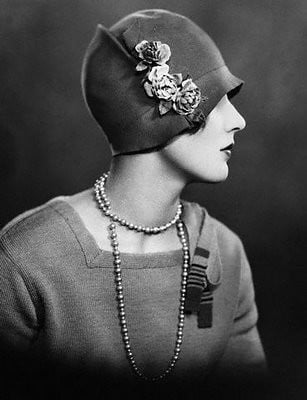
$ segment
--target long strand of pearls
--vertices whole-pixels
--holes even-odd
[[[183,259],[182,276],[180,294],[178,322],[176,340],[173,355],[166,369],[159,375],[151,377],[146,376],[139,368],[136,363],[135,357],[132,351],[131,347],[127,321],[126,317],[123,286],[121,265],[122,261],[119,249],[119,244],[116,229],[116,222],[130,229],[135,229],[126,224],[120,223],[120,217],[114,220],[115,214],[110,215],[110,201],[108,200],[108,207],[102,207],[107,198],[102,196],[104,192],[100,193],[103,183],[101,183],[102,178],[105,180],[109,174],[105,174],[101,179],[96,181],[95,188],[96,199],[104,214],[110,218],[111,222],[109,226],[109,233],[113,254],[113,259],[118,308],[118,313],[121,329],[123,342],[128,360],[133,371],[139,378],[148,381],[155,381],[163,379],[172,372],[179,358],[183,339],[184,319],[184,313],[186,293],[187,280],[190,257],[188,244],[185,235],[183,222],[180,218],[182,211],[182,205],[180,208],[180,213],[175,222],[172,222],[170,226],[176,223],[177,232],[182,245],[183,255]],[[135,231],[146,233],[158,233],[163,231],[167,228],[156,230],[148,232],[147,227],[141,227]]]

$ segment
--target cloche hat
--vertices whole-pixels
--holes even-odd
[[[211,111],[225,94],[229,93],[233,95],[239,91],[244,82],[229,71],[219,50],[208,34],[188,18],[172,12],[154,9],[140,11],[127,16],[108,29],[99,24],[95,34],[85,54],[82,71],[82,88],[86,103],[91,113],[105,133],[115,155],[152,151],[163,147],[175,137],[183,133],[197,130]]]

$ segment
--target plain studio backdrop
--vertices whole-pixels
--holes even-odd
[[[306,239],[307,123],[306,97],[307,45],[307,0],[210,0],[164,1],[120,0],[116,1],[92,0],[0,0],[0,93],[1,155],[0,159],[1,189],[0,226],[21,212],[38,205],[57,195],[75,193],[91,186],[97,177],[108,168],[111,156],[103,134],[89,115],[83,101],[80,86],[80,72],[83,55],[98,22],[109,26],[128,13],[145,8],[166,8],[188,16],[206,30],[218,44],[231,71],[246,81],[246,85],[234,102],[247,121],[246,130],[237,136],[236,144],[230,164],[230,176],[226,182],[216,185],[191,185],[185,191],[183,197],[198,202],[206,207],[212,215],[220,219],[241,236],[252,266],[260,315],[259,328],[271,371],[280,389],[276,398],[302,399],[306,397],[307,348],[306,309]]]

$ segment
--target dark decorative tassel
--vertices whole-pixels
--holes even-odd
[[[212,323],[213,303],[213,296],[211,291],[210,290],[210,284],[207,284],[205,289],[202,294],[200,302],[199,310],[198,315],[198,327],[201,328],[208,328],[212,327]]]
[[[187,285],[187,290],[185,306],[185,312],[195,312],[199,311],[201,302],[202,295],[205,287],[207,286],[206,273],[207,264],[209,255],[208,251],[200,247],[196,247],[192,265],[191,266],[188,274]]]

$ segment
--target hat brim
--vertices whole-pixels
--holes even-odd
[[[241,89],[244,83],[244,81],[239,78],[235,76],[231,73],[226,65],[221,67],[210,72],[195,80],[196,85],[200,88],[204,100],[200,103],[199,107],[205,116],[206,118],[209,114],[215,107],[222,98],[226,93],[230,98],[236,95]]]

